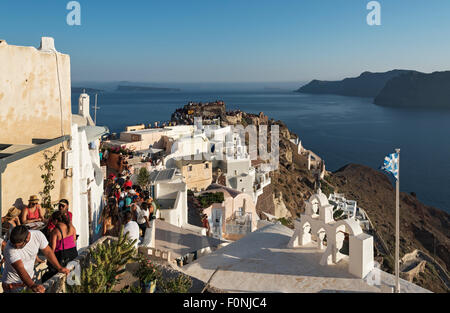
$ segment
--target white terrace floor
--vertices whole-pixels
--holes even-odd
[[[156,230],[155,228],[155,248],[171,252],[174,259],[207,247],[215,247],[224,242],[212,237],[203,236],[193,231],[175,226],[164,221],[157,219],[155,221]]]
[[[281,292],[292,293],[305,292],[309,293],[324,292],[387,292],[394,283],[394,276],[385,272],[375,269],[380,272],[382,286],[370,286],[363,280],[356,277],[347,272],[348,263],[345,259],[335,265],[322,267],[319,263],[322,254],[314,244],[305,247],[290,249],[287,245],[293,233],[291,229],[279,224],[273,224],[264,227],[229,245],[201,258],[181,268],[184,272],[203,281],[207,282],[218,266],[219,268],[210,281],[211,286],[230,292]],[[430,291],[401,279],[401,292],[428,292]]]

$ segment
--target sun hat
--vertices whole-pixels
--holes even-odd
[[[57,203],[60,204],[68,205],[67,201],[68,202],[66,199],[62,199]]]
[[[6,216],[9,218],[13,218],[19,216],[21,212],[22,211],[14,206],[12,206],[9,210]]]
[[[30,196],[29,202],[32,203],[37,203],[39,202],[39,198],[35,195],[31,195],[33,196]]]

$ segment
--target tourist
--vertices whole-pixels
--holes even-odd
[[[124,212],[131,211],[131,207],[130,209],[132,202],[132,197],[128,195],[126,195],[124,199],[124,205],[121,211],[122,213]]]
[[[128,232],[130,241],[136,240],[135,245],[134,245],[136,249],[138,248],[139,238],[139,228],[138,224],[134,221],[132,219],[133,217],[131,212],[126,212],[125,215],[124,222],[125,224],[123,232],[124,236]]]
[[[140,195],[142,192],[142,188],[138,185],[134,185],[133,184],[132,189],[136,191],[137,192],[135,193]]]
[[[117,206],[111,207],[109,206],[104,209],[102,217],[103,224],[103,228],[102,235],[105,236],[112,236],[117,237],[119,234],[121,225],[120,218]]]
[[[116,184],[114,188],[114,190],[113,194],[117,201],[118,203],[121,197],[121,188],[119,184]]]
[[[40,221],[44,221],[45,212],[38,203],[39,203],[39,199],[36,195],[32,195],[29,200],[29,204],[22,210],[21,217],[21,223],[24,224]]]
[[[4,293],[17,293],[22,292],[25,287],[29,288],[34,292],[41,293],[45,292],[45,288],[41,285],[35,283],[32,279],[34,275],[34,267],[36,258],[39,250],[44,254],[49,263],[55,267],[59,273],[63,273],[67,275],[70,271],[66,268],[60,265],[53,251],[48,244],[48,242],[42,232],[35,230],[28,230],[26,226],[21,225],[14,228],[11,233],[9,240],[4,249],[5,270],[2,276],[2,285]]]
[[[150,217],[149,215],[150,220],[155,219],[156,217],[156,203],[154,202],[152,197],[149,197],[147,200],[148,205],[149,203],[148,209],[149,207],[149,211]]]
[[[20,225],[21,225],[20,219],[19,217],[21,213],[21,210],[13,206],[9,210],[7,214],[1,219],[3,229],[8,230]]]
[[[206,214],[202,214],[201,220],[203,227],[207,229],[207,236],[208,236],[212,235],[210,233],[210,225]]]
[[[125,181],[123,185],[123,187],[130,187],[131,190],[133,184],[129,176],[127,176]]]
[[[114,174],[110,174],[107,180],[105,188],[105,193],[108,197],[109,196],[113,193],[115,184],[115,176]]]
[[[137,220],[137,216],[139,211],[140,211],[140,207],[138,201],[139,201],[139,197],[136,195],[132,197],[132,202],[130,206],[130,211],[132,214],[132,220],[135,221]]]
[[[150,204],[147,202],[143,202],[141,206],[140,210],[137,211],[137,222],[141,231],[142,231],[142,235],[144,238],[145,234],[146,228],[150,227],[149,221],[151,220],[149,219],[150,213],[149,208]]]
[[[72,214],[69,210],[69,201],[65,199],[61,199],[58,204],[58,210],[62,212],[68,219],[71,223],[72,221]],[[55,227],[55,223],[52,218],[53,216],[52,214],[52,216],[49,220],[47,227],[48,234],[49,234],[53,231]]]
[[[68,262],[72,261],[74,259],[78,256],[76,245],[76,229],[72,224],[66,211],[61,210],[53,213],[51,218],[55,225],[53,230],[50,234],[50,245],[55,254],[58,261],[62,266],[66,266]],[[49,271],[42,276],[42,281],[44,282],[55,275],[59,271],[50,264],[48,266]]]
[[[124,175],[122,175],[122,176],[118,178],[116,182],[117,182],[122,188],[126,180],[126,176]]]

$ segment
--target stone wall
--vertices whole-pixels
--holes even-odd
[[[48,280],[43,284],[46,293],[66,293],[66,282],[67,278],[65,274],[59,273]],[[68,264],[67,267],[69,270],[73,270],[76,264],[82,264],[85,260],[89,253],[89,249],[85,249],[81,252],[79,252],[79,256]],[[94,249],[98,245],[111,240],[117,240],[117,238],[109,236],[104,236],[106,237],[102,237],[90,246],[88,248]],[[69,275],[73,275],[72,271]]]
[[[52,139],[71,132],[71,90],[70,67],[70,55],[54,52],[53,38],[47,39],[43,38],[41,43],[42,48],[27,47],[8,45],[4,40],[0,44],[0,62],[2,66],[0,73],[0,123],[2,127],[0,134],[0,144],[31,144],[33,139],[37,138],[44,139]]]
[[[27,47],[8,45],[4,40],[0,40],[0,62],[1,66],[0,77],[0,144],[31,145],[33,139],[52,139],[65,135],[71,135],[71,96],[70,59],[69,55],[55,52],[53,38],[42,38],[41,48]],[[38,166],[45,162],[42,152],[9,164],[2,176],[2,215],[6,214],[9,208],[14,205],[19,208],[27,205],[30,195],[37,195],[43,190],[42,173]],[[55,164],[55,188],[52,192],[52,200],[57,201],[62,198],[67,198],[72,203],[72,178],[66,175],[62,165],[62,154],[58,154]],[[53,152],[60,148],[58,146],[48,150]],[[63,148],[68,149],[66,142]]]

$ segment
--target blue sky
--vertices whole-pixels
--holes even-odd
[[[81,26],[70,26],[66,24],[67,9],[65,0],[0,0],[0,37],[10,44],[38,47],[41,36],[54,36],[57,50],[71,55],[72,81],[95,80],[101,81],[122,80],[157,82],[217,82],[306,81],[312,79],[334,79],[358,75],[365,70],[382,71],[398,68],[414,69],[426,72],[450,69],[450,0],[380,0],[382,26],[368,26],[366,22],[368,0],[163,0],[157,1],[131,0],[127,1],[81,0]]]

